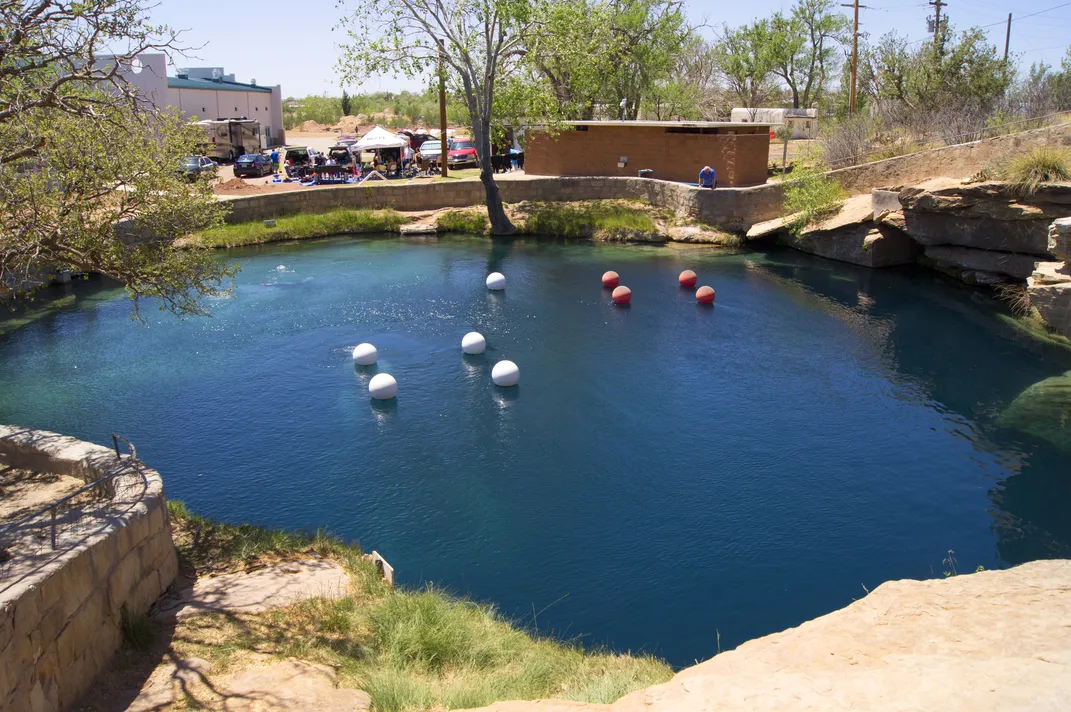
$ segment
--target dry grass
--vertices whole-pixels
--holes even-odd
[[[1034,194],[1042,183],[1071,180],[1071,156],[1066,151],[1049,147],[1037,147],[1028,152],[1013,158],[1004,169],[1003,174],[1015,193],[1026,196]]]

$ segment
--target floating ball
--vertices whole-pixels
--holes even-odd
[[[715,300],[716,292],[711,286],[701,286],[696,292],[696,299],[699,304],[712,304]]]
[[[284,265],[279,265],[276,267],[276,271],[284,271],[286,270],[286,266]]]
[[[678,280],[681,287],[694,287],[697,282],[697,276],[695,272],[691,270],[685,270],[680,273]]]
[[[609,288],[616,287],[619,285],[620,279],[619,274],[614,271],[607,271],[602,276],[602,286]]]
[[[631,290],[626,286],[617,286],[612,293],[612,299],[614,303],[620,305],[629,304],[631,299]]]
[[[484,337],[477,332],[469,332],[463,337],[461,345],[464,353],[472,355],[481,354],[486,350],[486,341]]]
[[[492,379],[495,385],[502,387],[509,387],[517,385],[519,378],[519,369],[514,362],[508,360],[504,360],[495,364],[492,370]]]
[[[498,272],[493,272],[486,277],[486,285],[489,290],[497,291],[504,290],[505,286],[505,276]]]
[[[394,398],[397,392],[397,382],[395,378],[389,374],[385,373],[381,373],[376,375],[370,380],[368,388],[372,398],[379,400],[388,400]]]
[[[352,356],[355,363],[362,366],[368,366],[376,363],[378,357],[378,353],[376,347],[369,343],[362,343],[353,348]]]

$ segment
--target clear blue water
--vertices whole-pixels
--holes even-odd
[[[709,250],[454,240],[412,244],[397,239],[333,240],[234,252],[243,267],[235,297],[213,301],[214,318],[182,321],[148,308],[148,326],[137,325],[123,296],[77,286],[75,302],[0,337],[0,421],[47,428],[105,443],[112,431],[127,435],[163,474],[169,495],[214,518],[304,529],[323,527],[384,553],[406,585],[429,581],[498,605],[509,616],[591,645],[654,652],[682,666],[743,642],[841,607],[888,578],[940,576],[945,552],[954,548],[961,570],[1000,567],[1042,557],[1071,556],[1071,471],[1066,454],[995,425],[996,416],[1024,387],[1071,368],[1071,353],[1023,337],[1000,321],[998,305],[979,293],[943,283],[928,272],[866,270],[793,253],[729,254]],[[374,408],[365,389],[369,373],[355,372],[349,352],[360,341],[373,341],[381,352],[378,368],[398,377],[396,404]],[[674,281],[686,266],[719,291],[714,309],[700,308]],[[611,267],[635,293],[631,309],[613,308],[598,278]],[[489,368],[502,357],[519,364],[522,384],[510,392],[492,386]],[[462,357],[459,339],[472,328],[488,336],[484,357]],[[505,294],[488,293],[482,282],[491,269],[507,274]]]

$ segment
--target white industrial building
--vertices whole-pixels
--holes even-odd
[[[283,121],[281,85],[263,86],[252,80],[248,83],[236,82],[233,74],[226,74],[222,67],[208,67],[179,69],[173,77],[166,76],[166,57],[162,54],[142,54],[135,62],[123,68],[122,74],[129,83],[138,88],[139,95],[158,108],[172,107],[178,110],[182,116],[191,120],[218,119],[245,117],[260,122],[266,146],[282,145],[286,142]]]
[[[732,108],[730,122],[740,123],[781,124],[786,126],[792,131],[791,139],[816,138],[818,131],[818,122],[817,109],[765,108]]]

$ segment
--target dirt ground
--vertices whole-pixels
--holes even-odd
[[[0,524],[15,521],[39,508],[76,490],[86,484],[80,479],[68,476],[22,470],[0,465]]]

